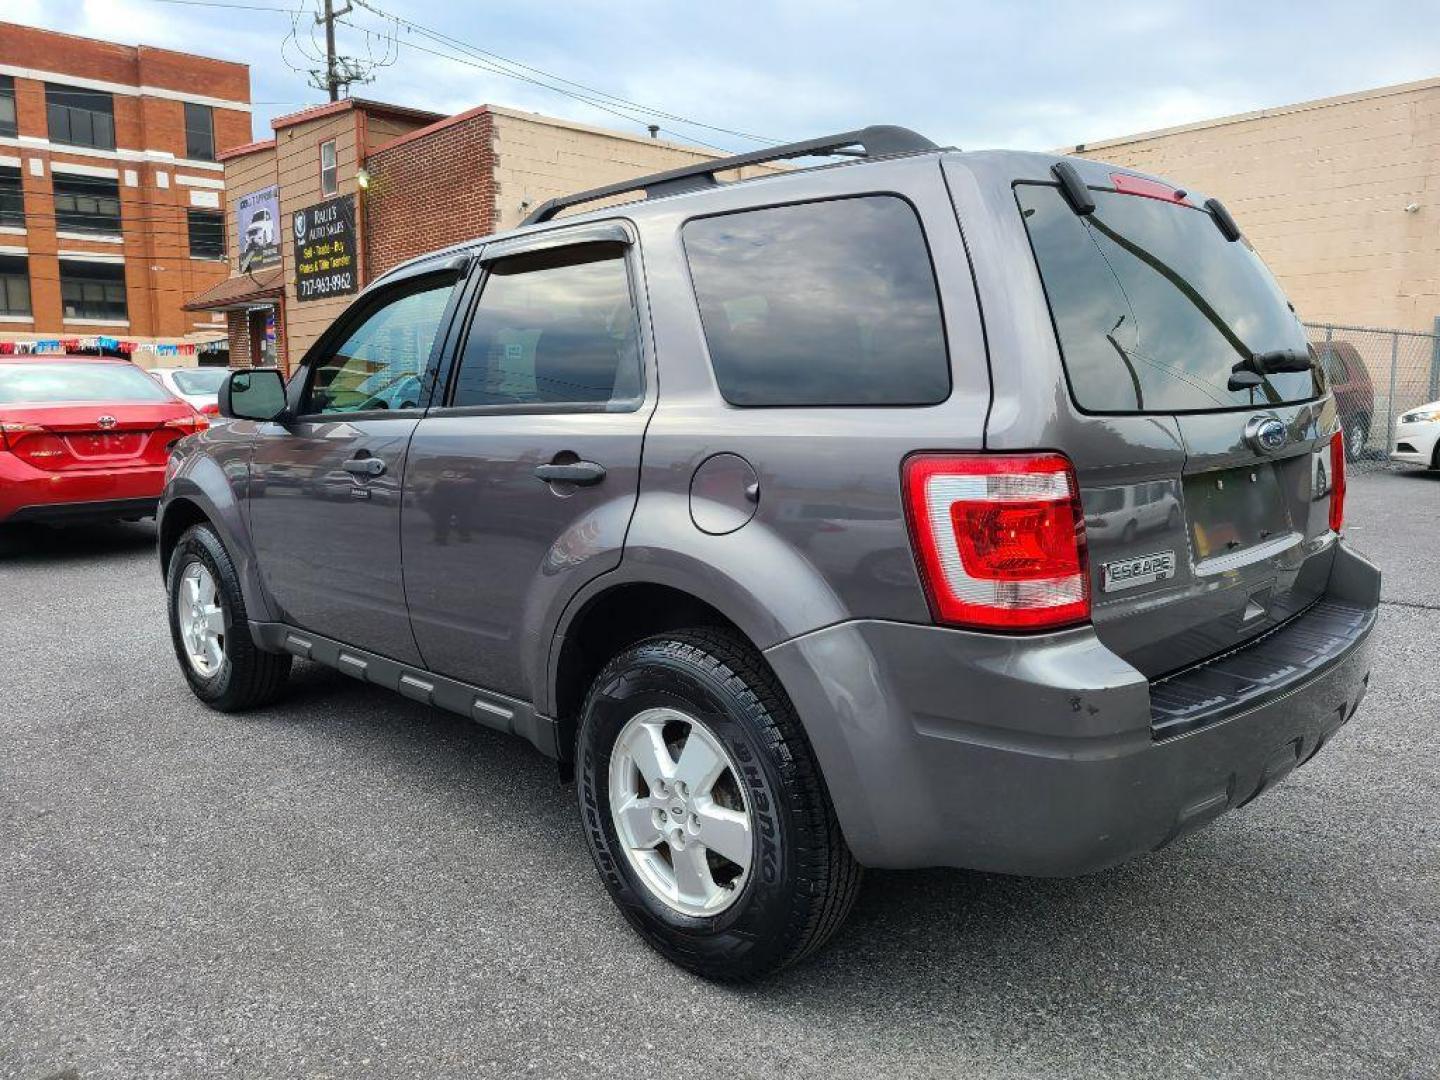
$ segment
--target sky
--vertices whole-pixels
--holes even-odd
[[[1211,2],[1206,4],[1001,2],[918,0],[781,0],[708,4],[649,0],[483,1],[357,0],[339,31],[339,51],[376,65],[373,82],[353,88],[354,95],[451,114],[487,102],[643,134],[651,122],[669,139],[738,152],[883,122],[912,127],[944,146],[1041,150],[1440,75],[1440,2]],[[320,0],[230,0],[226,4],[153,0],[7,0],[0,18],[128,44],[146,43],[250,64],[255,138],[269,137],[269,119],[326,99],[306,82],[323,42],[311,16]],[[526,79],[563,86],[588,102]]]

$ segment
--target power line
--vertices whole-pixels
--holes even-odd
[[[460,50],[469,56],[458,56],[422,46],[394,35],[386,35],[336,16],[335,21],[366,35],[388,43],[387,48],[400,45],[564,95],[630,123],[645,126],[655,119],[730,135],[763,144],[776,145],[785,140],[711,124],[673,112],[636,102],[474,45],[435,29],[391,13],[365,0],[350,1],[376,16],[413,31],[436,43]],[[320,56],[310,57],[299,43],[298,16],[308,13],[308,8],[241,4],[220,0],[154,0],[156,2],[203,7],[235,8],[290,14],[293,28],[286,41],[294,41],[303,58],[318,63]],[[725,154],[733,151],[670,127],[671,134]],[[287,59],[285,63],[299,74],[316,74],[299,69]]]
[[[645,124],[645,118],[627,113],[592,98],[552,86],[533,78],[509,71],[486,61],[429,48],[410,41],[397,39],[397,44],[456,63],[543,87],[583,102],[593,107],[634,124]],[[726,155],[733,152],[727,148],[681,133],[683,138]],[[368,36],[372,31],[345,20],[336,20]]]
[[[775,145],[785,140],[710,124],[630,100],[466,42],[446,33],[383,10],[366,0],[352,0],[356,5],[380,17],[388,19],[435,40],[452,46],[569,86],[620,105],[635,109],[651,117],[664,119],[761,143]],[[557,87],[548,87],[561,93],[566,93]]]
[[[290,13],[296,13],[302,9],[287,7],[227,2],[220,0],[154,0],[154,2],[167,3],[174,5],[259,11],[264,11]]]

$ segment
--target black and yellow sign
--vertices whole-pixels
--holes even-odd
[[[346,195],[297,211],[292,214],[292,230],[295,246],[297,300],[304,301],[354,293],[359,285],[353,196]]]

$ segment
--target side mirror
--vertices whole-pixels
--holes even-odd
[[[264,422],[280,420],[286,412],[286,398],[284,381],[278,369],[263,368],[259,369],[234,371],[221,384],[218,394],[218,405],[221,416],[233,419],[243,419]]]

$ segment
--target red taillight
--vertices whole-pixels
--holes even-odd
[[[218,403],[208,403],[200,407],[199,413],[205,416],[219,416],[219,410]]]
[[[1063,455],[1050,453],[1014,455],[920,454],[906,460],[902,477],[913,542],[936,621],[987,629],[1052,629],[1088,620],[1090,613],[1089,577],[1083,518],[1073,467]]]
[[[1344,520],[1344,508],[1346,488],[1345,455],[1344,435],[1340,432],[1335,432],[1330,441],[1331,489],[1329,513],[1329,526],[1332,531],[1340,533]]]
[[[44,432],[44,428],[38,425],[25,423],[0,422],[0,449],[11,451],[15,450],[20,439],[27,435]]]
[[[170,420],[164,423],[163,427],[170,429],[177,429],[187,434],[205,430],[209,425],[209,421],[198,413],[192,413],[191,415]]]

